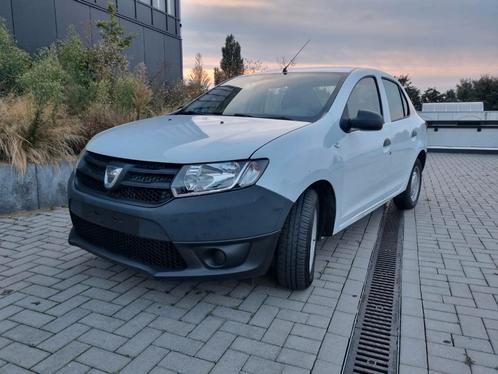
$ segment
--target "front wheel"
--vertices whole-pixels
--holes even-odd
[[[413,168],[410,176],[410,180],[406,189],[399,195],[394,198],[394,202],[397,207],[402,210],[412,209],[416,206],[420,193],[421,186],[422,182],[422,166],[421,161],[417,159]]]
[[[304,289],[310,286],[314,277],[314,268],[317,242],[319,233],[318,226],[319,209],[318,196],[315,191],[310,189],[304,192],[296,202],[291,210],[282,230],[276,252],[275,267],[277,280],[280,285],[292,290],[299,290]]]

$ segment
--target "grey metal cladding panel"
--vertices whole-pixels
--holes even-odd
[[[135,18],[135,0],[118,0],[117,5],[118,3],[118,13],[125,16],[132,18]]]
[[[144,47],[144,28],[141,26],[129,21],[121,19],[120,22],[126,32],[131,33],[135,36],[134,37],[130,46],[125,52],[130,62],[130,66],[133,67],[140,63],[145,62]]]
[[[86,45],[90,44],[91,40],[91,31],[92,27],[90,13],[90,7],[73,0],[55,0],[56,7],[57,35],[58,39],[62,39],[66,37],[71,25],[78,32]]]
[[[166,31],[166,18],[167,16],[163,13],[160,12],[156,10],[153,10],[153,26],[161,30]]]
[[[0,0],[0,17],[4,20],[7,27],[10,31],[12,33],[13,33],[12,14],[11,4],[11,0]]]
[[[148,73],[150,80],[156,80],[163,81],[166,75],[165,56],[164,43],[163,38],[164,38],[163,34],[144,28],[145,54],[145,63],[147,67],[149,74]]]
[[[181,41],[177,39],[167,36],[164,37],[165,49],[166,78],[167,82],[175,82],[180,79],[181,79],[182,75]]]
[[[168,32],[174,35],[176,35],[177,31],[176,30],[176,21],[174,17],[168,16]]]
[[[138,2],[136,3],[137,9],[137,20],[144,23],[148,25],[152,25],[152,17],[151,8],[144,5]]]
[[[53,0],[16,0],[12,2],[14,19],[14,26],[17,40],[20,46],[24,48],[30,52],[34,52],[40,48],[50,45],[56,38],[56,25],[54,4]]]
[[[92,43],[98,43],[101,39],[101,37],[98,29],[96,25],[97,22],[101,20],[105,20],[109,19],[109,15],[104,11],[90,7],[91,22],[92,24],[91,31],[91,35]]]
[[[107,9],[108,5],[110,1],[108,0],[95,0],[96,5],[100,6]],[[115,4],[115,1],[113,0],[111,0],[111,3]]]

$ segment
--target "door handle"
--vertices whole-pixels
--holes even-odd
[[[412,138],[416,137],[418,133],[417,134],[417,130],[414,129],[411,134],[411,138]]]
[[[391,140],[388,138],[384,140],[383,147],[389,147],[387,146],[391,145]]]

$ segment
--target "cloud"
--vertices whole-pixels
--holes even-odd
[[[183,40],[185,68],[191,67],[194,55],[199,52],[203,55],[206,66],[211,68],[218,64],[225,35],[233,33],[242,46],[243,57],[260,60],[270,68],[277,67],[276,59],[282,56],[291,57],[307,39],[313,40],[298,60],[299,66],[336,65],[361,66],[373,66],[395,73],[409,73],[416,83],[423,87],[437,85],[441,88],[448,88],[454,85],[460,77],[475,77],[485,73],[498,74],[498,7],[495,0],[434,0],[430,1],[400,0],[271,0],[264,1],[255,0],[183,0],[182,5]]]

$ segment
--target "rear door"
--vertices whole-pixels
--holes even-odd
[[[384,200],[389,193],[386,189],[386,181],[391,165],[389,150],[389,145],[385,143],[387,137],[384,130],[376,131],[367,131],[351,130],[346,132],[338,144],[343,160],[343,192],[341,210],[341,222],[352,222],[367,210]],[[361,78],[352,90],[342,115],[341,124],[356,117],[360,110],[367,110],[383,116],[382,107],[377,79],[372,76]]]
[[[410,108],[407,100],[401,88],[397,82],[387,78],[382,78],[382,84],[385,91],[387,108],[387,115],[385,118],[389,120],[384,126],[391,143],[392,160],[389,180],[391,191],[396,192],[406,188],[407,179],[412,167],[411,163],[413,158],[414,146],[413,138],[416,137],[415,125],[410,117]]]

